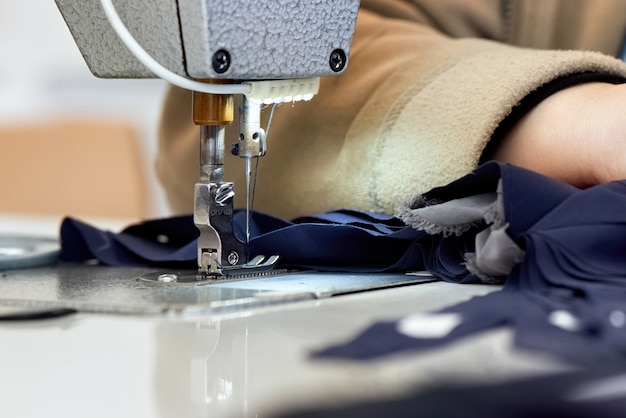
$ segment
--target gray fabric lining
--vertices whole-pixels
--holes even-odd
[[[477,275],[484,283],[494,283],[501,282],[524,257],[524,251],[519,248],[506,232],[508,224],[498,227],[492,224],[486,229],[477,234],[475,244],[475,253],[469,253],[465,255],[466,259],[466,266],[471,273]]]
[[[469,272],[478,277],[483,283],[501,283],[517,264],[523,260],[525,253],[510,237],[507,233],[508,224],[505,219],[504,204],[500,181],[496,192],[476,195],[441,203],[429,202],[421,196],[416,197],[410,204],[401,204],[396,215],[407,224],[418,230],[422,230],[430,234],[460,235],[475,226],[489,225],[484,229],[475,235],[475,252],[465,254],[466,266]]]
[[[484,216],[496,199],[496,193],[486,193],[440,203],[426,201],[421,195],[416,197],[411,203],[400,203],[396,216],[415,229],[422,230],[430,234],[460,235],[473,227],[484,223]]]

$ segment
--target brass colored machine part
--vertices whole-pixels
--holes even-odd
[[[234,95],[219,95],[207,93],[193,92],[192,100],[193,112],[193,122],[197,125],[202,125],[206,126],[213,125],[230,125],[234,120]]]

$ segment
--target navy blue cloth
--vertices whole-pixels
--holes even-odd
[[[436,238],[412,229],[394,217],[347,210],[342,210],[294,220],[290,222],[260,213],[253,213],[251,224],[251,238],[248,248],[250,255],[280,255],[280,265],[329,271],[375,272],[421,270],[425,268],[422,255],[424,243]],[[106,265],[117,266],[161,266],[195,268],[197,253],[196,241],[198,232],[193,223],[192,215],[153,220],[128,227],[120,233],[104,231],[72,218],[66,218],[61,225],[61,259],[65,261],[78,262],[95,259]],[[245,211],[235,211],[233,222],[236,236],[245,237]]]
[[[439,313],[459,313],[464,320],[443,338],[412,338],[400,332],[396,322],[383,322],[375,324],[349,342],[314,353],[315,357],[330,358],[369,359],[401,351],[430,349],[454,342],[464,337],[506,325],[515,331],[515,342],[518,347],[548,352],[564,360],[579,364],[626,359],[626,209],[626,181],[618,181],[581,190],[520,168],[489,162],[469,175],[445,187],[435,189],[426,194],[427,199],[444,201],[495,190],[498,179],[502,179],[505,217],[510,226],[507,232],[525,252],[524,260],[514,268],[501,290],[443,309]],[[450,281],[475,282],[468,270],[460,273],[457,268],[448,269],[446,265],[457,265],[450,259],[451,251],[446,251],[446,261],[434,273]],[[452,240],[469,247],[477,230],[471,230]],[[441,252],[441,248],[432,248],[430,254]]]
[[[483,165],[472,173],[444,187],[434,189],[424,195],[428,202],[442,202],[495,191],[501,181],[507,233],[525,252],[524,259],[511,271],[502,290],[441,310],[460,314],[464,320],[444,338],[418,339],[400,333],[395,322],[375,324],[351,341],[313,354],[319,358],[368,359],[401,351],[427,349],[454,342],[466,336],[502,326],[512,327],[519,347],[549,352],[561,358],[577,363],[622,359],[626,356],[626,209],[626,181],[618,181],[583,190],[517,167],[491,162]],[[479,283],[480,279],[466,269],[465,255],[474,251],[476,234],[488,226],[479,224],[458,236],[431,235],[412,229],[393,217],[343,210],[289,222],[258,213],[253,215],[252,238],[248,249],[251,254],[280,255],[283,265],[334,271],[401,271],[426,269],[445,280],[457,283]],[[108,265],[195,266],[197,233],[190,216],[152,221],[129,227],[119,234],[99,230],[74,219],[66,219],[61,227],[62,260],[81,261],[95,258]],[[235,233],[242,237],[245,223],[243,211],[234,216]],[[570,320],[564,324],[557,321],[564,316]]]

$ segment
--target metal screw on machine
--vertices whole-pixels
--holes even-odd
[[[212,58],[212,64],[213,68],[216,73],[221,74],[225,73],[230,67],[231,63],[231,58],[229,52],[223,49],[216,51]]]
[[[230,252],[227,258],[228,261],[231,266],[237,265],[237,264],[239,261],[239,255],[237,252],[233,251],[231,252]]]
[[[337,72],[342,71],[345,67],[347,62],[347,58],[345,52],[341,49],[335,49],[331,54],[329,60],[330,67],[332,71]]]
[[[157,278],[157,281],[163,283],[173,283],[177,281],[178,279],[178,275],[173,273],[162,273],[164,274],[160,274]]]

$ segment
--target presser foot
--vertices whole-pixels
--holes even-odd
[[[248,262],[244,264],[229,266],[221,266],[219,274],[210,273],[206,273],[200,270],[196,275],[198,280],[210,280],[219,281],[246,278],[259,277],[271,274],[279,259],[279,256],[275,255],[267,257],[263,255],[258,255]]]
[[[267,257],[263,255],[258,255],[248,262],[244,264],[234,266],[224,267],[221,271],[227,276],[234,274],[250,274],[269,271],[275,267],[279,259],[279,255],[274,255]]]
[[[207,276],[216,276],[223,275],[224,270],[230,268],[237,268],[246,264],[247,256],[246,245],[234,236],[233,225],[233,183],[196,183],[195,188],[194,222],[200,233],[198,239],[198,273]]]
[[[260,255],[255,257],[249,263],[223,268],[221,274],[215,274],[190,271],[185,272],[179,271],[164,271],[146,274],[140,277],[139,280],[145,282],[154,284],[167,285],[197,286],[227,282],[277,276],[287,274],[292,270],[284,269],[275,269],[279,256],[275,255],[267,257]]]

